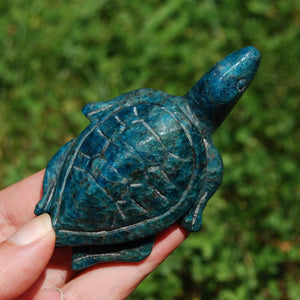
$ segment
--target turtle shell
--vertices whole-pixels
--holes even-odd
[[[166,102],[164,106],[148,103],[143,103],[121,108],[102,119],[93,121],[72,143],[62,167],[57,185],[51,194],[51,205],[49,211],[52,217],[57,236],[57,244],[67,244],[72,246],[81,245],[84,237],[84,244],[102,244],[119,243],[137,239],[154,234],[169,226],[182,216],[192,205],[200,191],[207,162],[205,147],[202,136],[185,114],[175,105]]]

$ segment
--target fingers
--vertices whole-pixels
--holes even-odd
[[[37,300],[64,300],[64,296],[62,290],[58,288],[54,288],[52,289],[45,289],[40,292],[34,299]]]
[[[176,223],[161,233],[157,238],[155,243],[151,254],[140,266],[143,270],[146,276],[150,273],[170,255],[188,236],[190,234],[186,230]]]
[[[40,276],[52,255],[55,243],[55,234],[52,228],[49,215],[43,214],[23,226],[8,239],[0,244],[0,299],[14,299],[28,289]]]
[[[174,250],[182,243],[187,236],[187,232],[178,225],[174,225],[160,234],[157,239],[153,248],[152,252],[149,257],[142,261],[137,263],[113,263],[101,264],[89,269],[63,287],[62,289],[67,300],[83,299],[107,299],[111,300],[116,299],[126,299],[143,279],[150,273]]]
[[[0,242],[4,241],[23,225],[27,223],[35,217],[34,212],[35,205],[40,199],[42,195],[42,185],[44,173],[44,170],[26,178],[19,182],[1,191],[0,192]],[[74,272],[71,271],[70,267],[70,249],[61,249],[56,250],[42,276],[24,293],[17,299],[33,299],[34,297],[41,289],[58,286],[63,286],[67,280],[74,276]],[[0,252],[0,268],[1,272],[0,276],[0,300],[2,300],[2,291],[4,287],[8,287],[8,281],[2,286],[3,279],[1,276],[6,276],[6,269],[2,268],[3,263],[2,252]],[[53,245],[46,247],[46,251],[42,251],[42,255],[38,254],[37,257],[46,261],[46,257],[53,248]],[[14,270],[10,266],[10,264],[7,264],[7,268]],[[2,246],[6,248],[4,244],[0,244],[0,250]],[[14,271],[17,277],[17,267]],[[24,264],[23,260],[20,266],[21,268]],[[17,260],[14,264],[18,265]],[[49,233],[51,240],[51,237],[52,233]]]
[[[44,174],[44,170],[37,173],[1,191],[0,192],[0,242],[4,240],[14,232],[18,228],[29,221],[34,218],[34,208],[36,204],[40,199],[42,194],[42,183]]]

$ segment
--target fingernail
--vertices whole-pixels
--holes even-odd
[[[35,299],[38,300],[55,300],[64,300],[64,296],[62,290],[58,288],[48,288],[43,290],[37,295],[36,295]]]
[[[49,232],[52,228],[51,219],[49,215],[47,214],[43,214],[35,218],[28,223],[24,225],[19,229],[8,239],[9,241],[19,245],[26,245],[31,243],[41,238],[49,233]]]
[[[55,288],[54,290],[58,291],[60,294],[60,300],[64,300],[64,298],[63,291],[59,288]]]

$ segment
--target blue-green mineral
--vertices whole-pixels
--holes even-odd
[[[82,269],[99,262],[110,261],[138,261],[147,257],[151,251],[155,235],[175,222],[179,222],[184,228],[191,232],[197,231],[201,228],[203,208],[221,184],[223,171],[222,160],[212,141],[212,134],[226,117],[253,79],[260,63],[260,52],[253,47],[246,47],[231,54],[215,65],[183,96],[172,96],[164,92],[151,89],[141,89],[129,92],[106,102],[90,103],[83,108],[83,113],[92,123],[76,138],[68,142],[56,153],[47,166],[43,184],[43,196],[35,208],[36,216],[46,212],[51,216],[57,239],[56,246],[73,246],[72,269]]]

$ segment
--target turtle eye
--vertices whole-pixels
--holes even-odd
[[[246,88],[246,79],[243,78],[238,81],[236,86],[238,91],[241,92]]]

